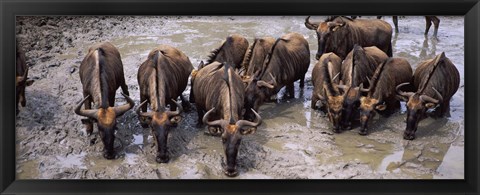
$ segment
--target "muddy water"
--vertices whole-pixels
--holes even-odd
[[[402,139],[405,122],[405,108],[387,119],[377,115],[371,122],[369,136],[358,136],[358,128],[335,135],[324,113],[309,108],[312,86],[310,81],[317,45],[315,33],[305,28],[303,24],[305,17],[135,17],[126,19],[131,27],[124,26],[121,22],[110,29],[106,28],[101,32],[93,30],[116,22],[118,18],[105,18],[99,21],[94,18],[72,18],[81,24],[71,29],[56,28],[65,33],[73,30],[83,32],[73,37],[71,46],[48,59],[31,62],[31,77],[37,78],[35,87],[27,88],[28,107],[22,109],[17,119],[17,179],[44,178],[111,178],[115,179],[134,178],[148,179],[165,178],[226,178],[222,173],[220,164],[223,154],[220,138],[204,135],[205,129],[195,129],[197,114],[193,112],[184,113],[181,124],[170,132],[168,147],[171,159],[168,164],[157,164],[154,159],[156,147],[150,130],[141,128],[134,112],[128,112],[118,120],[118,130],[116,134],[115,149],[118,154],[116,160],[105,160],[101,155],[103,145],[95,129],[93,136],[86,136],[79,117],[73,113],[73,105],[81,99],[81,87],[77,69],[89,46],[94,42],[108,40],[118,47],[122,56],[127,83],[132,99],[139,103],[139,93],[136,77],[137,70],[152,48],[159,44],[169,44],[183,51],[195,66],[207,58],[210,51],[218,46],[225,37],[233,33],[243,34],[252,43],[254,37],[270,36],[277,37],[293,31],[304,35],[310,44],[311,64],[306,77],[307,84],[304,89],[295,88],[296,98],[282,101],[280,91],[277,102],[267,103],[261,107],[260,114],[264,121],[255,134],[244,137],[239,153],[238,162],[239,178],[370,178],[459,179],[464,178],[464,36],[463,17],[442,17],[437,39],[424,35],[424,17],[404,17],[399,19],[400,33],[394,35],[393,42],[394,56],[406,58],[415,69],[420,61],[431,58],[444,51],[457,67],[462,77],[459,91],[454,95],[451,105],[452,117],[444,119],[426,119],[419,124],[416,141],[407,141]],[[36,35],[35,20],[24,20],[19,37]],[[32,48],[26,55],[42,57],[52,52]],[[117,94],[117,105],[125,103],[121,95]],[[311,17],[315,21],[320,21],[325,17]],[[393,26],[390,16],[386,20]],[[189,88],[183,94],[188,96]]]

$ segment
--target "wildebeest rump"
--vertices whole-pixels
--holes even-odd
[[[243,135],[253,133],[252,129],[245,130],[242,128],[249,127],[255,127],[261,124],[261,119],[259,115],[253,111],[257,119],[257,123],[241,120],[242,116],[244,93],[244,89],[242,79],[230,69],[228,64],[222,64],[218,62],[214,62],[198,71],[195,77],[194,86],[195,99],[198,116],[198,126],[201,127],[202,123],[206,123],[210,126],[215,127],[220,127],[223,132],[221,135],[227,162],[224,173],[228,176],[236,176],[238,173],[236,169],[238,149]],[[210,110],[206,113],[204,112]]]
[[[341,81],[346,85],[338,85],[345,91],[344,106],[343,125],[345,129],[351,129],[351,122],[360,103],[359,103],[361,92],[359,89],[364,86],[368,87],[369,85],[368,78],[372,77],[378,65],[382,62],[388,59],[388,56],[382,51],[374,46],[361,48],[359,45],[355,45],[353,49],[347,56],[345,60],[343,61],[341,69]]]
[[[243,76],[248,79],[254,75],[254,73],[262,69],[262,67],[264,60],[266,56],[271,50],[272,47],[276,40],[272,37],[265,37],[261,38],[256,38],[253,43],[249,48],[242,63],[242,67],[246,70],[244,75]]]
[[[75,113],[89,118],[81,120],[86,126],[87,134],[91,134],[93,130],[93,122],[96,122],[103,142],[105,147],[104,157],[112,160],[115,156],[113,148],[114,140],[114,132],[116,128],[116,118],[120,116],[134,106],[133,100],[128,97],[128,88],[125,82],[123,68],[120,53],[111,43],[100,43],[90,47],[87,54],[81,63],[79,72],[81,82],[83,86],[83,93],[84,99],[76,106]],[[126,99],[128,103],[121,106],[115,106],[115,92],[120,86],[123,92],[122,94]],[[80,109],[83,102],[86,109]],[[92,109],[92,101],[95,105],[95,109]]]
[[[26,86],[29,86],[33,84],[34,80],[29,80],[28,77],[29,66],[26,63],[25,54],[18,44],[16,46],[16,83],[15,81],[16,89],[16,114],[18,115],[19,111],[18,106],[19,102],[23,108],[24,107],[26,106],[26,102],[25,91]]]
[[[222,43],[220,47],[213,50],[209,56],[207,61],[205,65],[210,64],[215,61],[222,62],[220,63],[226,62],[234,65],[236,69],[240,69],[244,58],[248,48],[249,44],[247,39],[241,35],[237,34],[232,34],[225,39]]]
[[[257,111],[262,103],[273,95],[277,94],[282,87],[286,86],[286,90],[290,98],[294,98],[294,83],[296,80],[300,80],[300,87],[304,87],[304,78],[309,66],[310,60],[310,52],[308,43],[303,36],[297,33],[289,33],[276,40],[276,41],[272,47],[272,51],[266,56],[262,70],[257,73],[248,84],[245,93],[246,93],[245,106],[246,109],[245,118],[252,121],[254,117],[250,109],[251,108]]]
[[[400,90],[401,87],[408,84],[408,83],[401,84],[397,86],[397,92],[404,101],[407,101],[407,114],[406,129],[404,133],[404,139],[411,140],[415,139],[415,133],[417,130],[419,122],[426,117],[426,111],[429,109],[435,109],[433,114],[436,117],[450,116],[450,101],[452,97],[458,89],[460,82],[460,76],[458,71],[454,64],[446,57],[444,51],[433,59],[431,59],[421,62],[415,71],[413,79],[416,92],[404,92]]]
[[[188,57],[181,51],[173,47],[166,45],[160,45],[151,51],[148,56],[146,61],[142,63],[138,70],[137,78],[140,89],[140,101],[142,104],[138,107],[137,112],[140,121],[143,127],[151,127],[154,137],[157,142],[157,154],[156,161],[160,163],[164,163],[169,161],[169,157],[167,151],[167,141],[169,130],[179,122],[179,116],[182,110],[182,106],[175,101],[179,96],[184,106],[189,103],[181,96],[187,85],[189,77],[193,67]],[[150,104],[151,111],[147,112],[147,105]],[[170,103],[170,110],[167,110],[166,105]]]
[[[413,72],[411,66],[405,58],[390,58],[379,65],[376,70],[370,81],[370,86],[366,91],[368,95],[360,97],[360,118],[361,128],[359,134],[362,135],[367,135],[367,127],[369,120],[377,109],[381,114],[388,115],[397,110],[400,109],[400,102],[396,94],[396,86],[402,83],[411,82]]]
[[[392,34],[392,27],[387,22],[377,19],[353,19],[341,16],[335,17],[330,17],[326,20],[318,24],[311,23],[309,20],[310,16],[305,19],[305,26],[309,29],[316,31],[318,42],[318,51],[316,55],[317,60],[324,52],[333,52],[343,59],[347,56],[348,52],[350,52],[355,44],[365,47],[370,46],[376,46],[383,51],[389,56],[392,57],[392,46],[391,42]]]
[[[312,71],[312,82],[313,86],[311,108],[315,109],[318,101],[322,102],[321,103],[320,109],[326,113],[326,106],[325,108],[326,100],[326,94],[324,88],[324,82],[335,84],[339,84],[340,77],[339,77],[342,61],[335,53],[329,52],[330,53],[325,53],[321,56],[319,60],[315,65]],[[329,76],[327,80],[325,73]],[[333,77],[338,76],[335,78]]]

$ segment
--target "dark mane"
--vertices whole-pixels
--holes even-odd
[[[104,66],[105,62],[104,56],[105,52],[102,48],[98,48],[97,50],[98,54],[98,65],[100,85],[101,97],[101,107],[105,109],[109,107],[108,94],[108,84],[107,77],[108,75],[106,74]]]
[[[221,46],[211,51],[209,55],[207,61],[206,59],[206,64],[209,64],[213,62],[220,52],[224,46],[226,42],[227,41],[223,42]]]
[[[322,72],[324,80],[327,84],[327,86],[326,90],[328,90],[329,94],[334,94],[334,96],[335,96],[339,95],[335,89],[332,84],[332,78],[330,76],[328,63],[330,60],[329,58],[325,58],[323,62],[322,63],[326,65],[323,69],[323,72]],[[323,86],[323,83],[322,84]]]
[[[267,55],[265,59],[263,64],[264,64],[259,75],[258,79],[263,77],[270,62],[273,55],[273,53],[277,45],[277,43],[281,41],[281,40],[285,41],[289,41],[281,38],[278,38],[273,45],[270,51]],[[280,56],[278,57],[282,57],[284,56]]]
[[[440,56],[435,57],[432,61],[431,63],[435,63],[431,66],[427,68],[429,69],[425,70],[428,72],[427,77],[426,79],[422,79],[423,82],[422,83],[421,82],[417,91],[420,93],[421,93],[425,90],[425,86],[428,84],[431,77],[434,73],[440,61],[437,62],[437,57],[438,58],[439,58],[438,60],[444,60],[445,56],[443,54],[442,56],[443,52]]]
[[[326,18],[324,22],[331,22],[335,20],[337,18],[341,17],[342,19],[346,19],[350,21],[351,21],[355,20],[349,17],[343,16],[330,16]]]
[[[371,79],[370,80],[371,83],[370,84],[368,95],[369,97],[373,95],[381,74],[383,71],[383,67],[393,59],[391,58],[388,59],[380,64],[375,71]]]
[[[258,38],[255,38],[253,44],[249,47],[242,63],[242,67],[244,67],[246,73],[248,70],[251,59],[253,51],[258,40]]]

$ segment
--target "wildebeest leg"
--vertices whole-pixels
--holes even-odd
[[[123,93],[127,95],[128,96],[129,96],[128,87],[126,84],[126,83],[123,77],[122,76],[121,86]]]
[[[311,103],[311,107],[312,109],[316,109],[316,104],[318,100],[317,95],[313,94],[311,100],[312,98]]]
[[[167,102],[170,106],[170,110],[172,111],[176,111],[177,109],[177,105],[171,100],[167,101]],[[178,123],[174,122],[171,123],[173,127],[177,127],[178,125]],[[180,116],[176,116],[173,118],[177,118],[177,121],[180,121],[181,119],[181,117]]]
[[[392,16],[392,18],[395,28],[395,33],[398,33],[399,32],[398,25],[398,16]]]
[[[201,108],[197,107],[196,111],[197,109],[197,112],[198,118],[196,126],[196,128],[200,128],[204,125],[203,124],[202,120],[205,113]]]
[[[450,99],[449,99],[439,105],[441,106],[439,107],[435,110],[435,117],[444,117],[444,116],[448,117],[452,116],[450,114]]]
[[[286,87],[286,91],[288,95],[287,97],[289,98],[293,98],[295,97],[294,88],[294,83],[290,83],[292,84],[288,84]]]
[[[434,26],[434,37],[437,37],[437,34],[439,26],[440,21],[438,17],[434,16],[431,16],[431,21],[433,22]]]
[[[25,88],[23,88],[23,91],[22,89],[19,97],[20,99],[20,105],[21,103],[22,107],[25,107],[26,105],[25,90]]]
[[[85,119],[81,119],[82,123],[85,125],[86,129],[87,135],[91,135],[93,131],[93,123],[91,119],[89,118]],[[84,102],[84,106],[86,110],[87,110],[91,109],[92,97],[91,95],[90,98],[89,98]],[[84,97],[88,96],[89,95],[88,93],[84,93]]]
[[[139,115],[138,117],[140,122],[140,125],[144,128],[148,128],[148,126],[149,126],[144,117],[143,117]],[[148,104],[147,102],[146,104],[142,105],[141,110],[143,112],[147,112],[147,108]],[[142,95],[140,95],[140,103],[141,103],[147,99],[148,98]]]
[[[300,79],[300,83],[299,87],[302,88],[304,88],[304,84],[305,80],[304,82],[305,78],[305,75],[303,75]]]
[[[426,26],[425,33],[423,34],[427,35],[431,26],[432,22],[430,17],[429,16],[425,16],[426,24]]]
[[[191,104],[186,99],[183,95],[180,95],[180,98],[182,102],[182,106],[184,111],[189,112],[191,109]]]

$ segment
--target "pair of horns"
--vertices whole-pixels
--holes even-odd
[[[92,109],[84,110],[86,109],[81,109],[82,104],[89,98],[90,98],[90,95],[89,95],[83,99],[76,107],[75,110],[74,110],[76,114],[87,117],[92,118],[98,119],[98,113],[99,109]],[[113,107],[114,113],[115,111],[115,116],[119,116],[123,114],[134,106],[134,101],[128,96],[122,92],[121,94],[124,96],[128,103],[124,105],[118,106]]]
[[[240,120],[235,123],[236,126],[240,129],[241,129],[246,126],[256,127],[261,124],[262,120],[262,119],[257,112],[253,109],[251,109],[255,115],[256,117],[257,122],[251,122],[247,120]],[[205,123],[211,126],[220,126],[225,129],[225,127],[229,124],[227,120],[221,119],[213,121],[208,121],[208,117],[211,112],[216,108],[214,107],[208,111],[204,116],[202,119],[203,123]]]
[[[420,95],[420,100],[423,102],[427,102],[437,104],[443,101],[443,96],[437,91],[435,87],[432,87],[438,99],[433,98],[427,95]],[[415,94],[414,92],[404,92],[400,90],[401,87],[409,84],[408,81],[407,83],[403,83],[398,85],[396,88],[396,90],[397,94],[407,99],[411,97],[411,96]]]
[[[172,99],[171,99],[177,106],[177,111],[167,111],[165,112],[169,118],[172,117],[176,116],[182,113],[183,109],[181,105],[181,104],[176,101]],[[151,118],[154,114],[156,112],[149,111],[151,112],[141,112],[141,107],[148,101],[146,100],[142,102],[136,110],[137,115],[145,117],[147,117]]]

